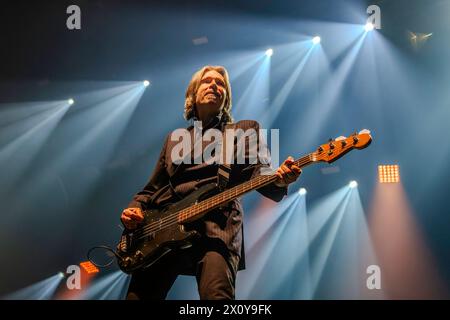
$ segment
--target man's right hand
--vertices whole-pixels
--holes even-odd
[[[125,209],[124,209],[121,216],[121,220],[124,225],[127,229],[135,229],[139,223],[143,221],[144,217],[144,216],[141,209],[139,208],[127,208]]]

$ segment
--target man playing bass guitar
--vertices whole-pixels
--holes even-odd
[[[240,197],[231,201],[225,206],[213,209],[192,225],[201,236],[187,249],[163,257],[156,263],[147,268],[133,272],[131,281],[126,299],[165,299],[178,274],[191,275],[196,277],[200,299],[235,299],[236,272],[245,267],[245,260],[243,242],[243,212]],[[205,184],[218,180],[219,164],[202,161],[186,161],[179,163],[173,159],[174,148],[177,144],[169,133],[166,138],[154,170],[149,180],[142,190],[136,194],[121,215],[121,220],[127,230],[133,231],[143,222],[145,210],[164,206],[182,199]],[[184,115],[187,120],[201,121],[203,132],[208,129],[216,129],[223,133],[228,129],[247,131],[253,129],[259,133],[259,124],[252,120],[244,120],[234,123],[231,115],[232,99],[229,77],[225,68],[218,66],[205,66],[194,74],[186,90]],[[301,173],[300,167],[294,164],[294,159],[289,156],[276,171],[277,180],[258,189],[261,194],[275,201],[280,201],[287,193],[287,186],[298,179]],[[258,160],[252,164],[247,157],[252,150],[245,149],[245,163],[231,164],[227,176],[227,185],[235,185],[260,175],[263,168],[270,167],[270,161],[263,163]],[[186,129],[191,136],[192,150],[197,142],[204,145],[204,139],[195,135],[193,126]],[[265,142],[257,138],[257,149]]]

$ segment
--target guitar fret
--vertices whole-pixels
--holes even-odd
[[[182,223],[192,217],[194,217],[222,204],[231,201],[231,200],[252,190],[271,182],[275,177],[275,175],[266,175],[262,176],[259,176],[216,195],[202,201],[194,205],[179,212],[178,217],[178,222]],[[306,156],[295,161],[295,164],[301,167],[313,162],[311,159],[314,155],[310,154]]]
[[[275,175],[266,175],[262,176],[259,176],[241,184],[233,187],[218,194],[202,201],[192,206],[181,211],[178,216],[178,221],[182,222],[205,212],[212,208],[219,206],[224,203],[228,202],[254,189],[256,189],[274,180]],[[309,154],[301,158],[296,161],[295,160],[295,164],[301,167],[313,162],[313,154]]]

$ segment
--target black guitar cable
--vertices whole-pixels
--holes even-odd
[[[92,257],[91,259],[91,254],[93,250],[98,249],[102,249],[113,253],[119,260],[123,260],[123,258],[118,255],[115,250],[114,250],[110,247],[105,245],[101,245],[99,246],[95,246],[89,249],[89,250],[87,253],[87,259],[98,268],[105,268],[110,266],[114,261],[114,259],[112,259],[109,263],[105,264],[99,264],[93,261]]]

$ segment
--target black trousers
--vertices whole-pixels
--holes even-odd
[[[165,299],[169,291],[177,278],[179,274],[191,274],[195,275],[197,282],[199,295],[201,300],[231,300],[235,298],[235,282],[239,256],[218,250],[204,250],[195,252],[190,249],[183,253],[170,255],[165,257],[155,265],[145,270],[137,272],[133,274],[127,294],[127,299],[132,300],[161,300]]]

